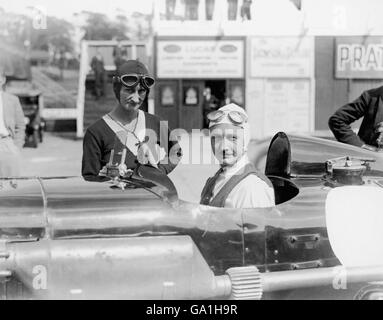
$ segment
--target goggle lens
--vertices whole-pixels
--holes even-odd
[[[144,76],[143,79],[145,85],[149,88],[151,88],[155,83],[155,79],[149,76]]]
[[[150,88],[154,85],[155,81],[154,78],[153,78],[149,76],[145,76],[132,74],[130,75],[124,75],[120,77],[122,84],[123,84],[128,87],[132,87],[137,85],[140,81],[140,79],[142,83],[146,88]]]
[[[241,113],[236,111],[232,111],[231,113],[230,111],[228,115],[231,121],[237,124],[241,124],[245,122],[247,120],[245,116]]]
[[[214,111],[208,114],[207,113],[207,118],[210,122],[211,121],[215,122],[221,120],[224,115],[224,112],[220,111]]]
[[[137,85],[139,80],[138,76],[130,75],[125,75],[121,77],[121,82],[126,86],[131,87]]]
[[[237,125],[242,124],[245,122],[247,122],[248,118],[243,114],[239,112],[235,111],[231,111],[227,113],[229,119],[232,123]],[[208,120],[213,122],[217,122],[221,120],[225,115],[226,114],[224,111],[218,110],[219,111],[214,111],[208,114],[207,117]]]

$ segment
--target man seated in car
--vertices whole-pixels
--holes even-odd
[[[231,103],[222,107],[216,111],[208,114],[211,144],[213,152],[220,164],[220,168],[214,176],[208,179],[201,194],[201,204],[218,207],[240,208],[270,207],[275,205],[274,191],[271,183],[269,179],[255,169],[254,165],[250,163],[247,154],[247,149],[250,139],[250,130],[248,121],[248,117],[244,109],[235,104]]]

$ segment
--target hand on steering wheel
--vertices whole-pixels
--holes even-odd
[[[361,146],[361,148],[371,151],[375,152],[377,151],[377,147],[371,145],[365,144]]]

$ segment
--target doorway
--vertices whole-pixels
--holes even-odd
[[[209,81],[205,81],[205,88],[209,87],[211,90],[211,94],[217,98],[220,103],[219,102],[219,107],[223,105],[226,97],[226,80],[207,80]]]
[[[204,94],[202,112],[203,124],[203,128],[208,128],[207,114],[217,109],[225,104],[225,100],[227,96],[226,91],[226,80],[209,80],[204,82]]]

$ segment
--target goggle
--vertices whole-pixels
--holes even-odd
[[[126,74],[119,77],[119,81],[125,86],[128,87],[133,87],[137,85],[139,83],[143,84],[144,87],[148,89],[152,87],[155,83],[155,79],[152,77],[148,75],[136,74]]]
[[[233,124],[238,125],[242,124],[248,121],[248,119],[247,115],[237,111],[232,111],[226,112],[221,110],[217,110],[212,112],[207,115],[207,119],[211,122],[219,122],[223,117],[227,115],[228,118]]]

